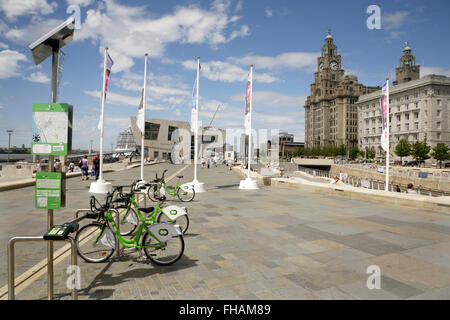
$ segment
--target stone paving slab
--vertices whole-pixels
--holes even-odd
[[[86,263],[79,257],[82,277],[79,299],[225,299],[229,300],[290,299],[413,299],[450,299],[450,236],[448,232],[450,216],[439,213],[394,206],[304,191],[263,187],[257,191],[247,192],[238,190],[239,175],[221,166],[211,169],[199,169],[199,180],[206,183],[207,193],[197,195],[193,202],[187,204],[191,224],[185,239],[185,254],[174,266],[162,267],[152,265],[136,251],[100,264]],[[33,210],[25,197],[32,197],[32,187],[21,192],[9,191],[8,196],[12,201],[0,200],[2,218],[0,223],[2,271],[0,275],[1,285],[6,283],[5,239],[17,234],[23,235],[45,229],[45,215]],[[68,189],[82,191],[70,197],[70,205],[54,219],[60,221],[72,217],[74,208],[87,202],[87,183],[73,180]],[[45,256],[45,247],[23,247],[17,254],[18,275]],[[67,280],[66,268],[70,261],[68,257],[55,266],[55,299],[70,299],[70,293],[65,284]],[[17,294],[17,299],[46,299],[46,280],[45,275],[29,285],[25,290]],[[368,276],[366,270],[369,265],[378,265],[381,269],[381,290],[369,290],[366,284]],[[108,176],[113,181],[131,181],[131,177],[140,175],[138,168]],[[184,181],[192,181],[193,167],[183,171]],[[173,173],[180,170],[180,166],[160,165],[158,173],[167,167]],[[28,213],[18,214],[9,209],[20,209],[19,203],[29,208]],[[156,170],[146,167],[146,174],[153,177]]]

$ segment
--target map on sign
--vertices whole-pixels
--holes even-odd
[[[33,115],[34,119],[34,126],[33,137],[37,137],[37,142],[35,139],[34,142],[53,143],[67,143],[67,133],[68,119],[67,114],[58,112],[38,112]]]
[[[37,103],[33,105],[32,143],[32,154],[51,155],[66,155],[70,152],[71,128],[71,110],[67,104],[62,104],[56,103],[52,104],[48,103]]]

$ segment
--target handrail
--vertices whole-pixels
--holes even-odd
[[[14,253],[14,247],[15,243],[20,242],[44,242],[46,241],[43,236],[31,236],[27,237],[14,237],[9,240],[8,245],[8,300],[15,300],[15,270],[14,262],[15,264]],[[75,242],[73,238],[69,237],[67,239],[61,240],[50,240],[53,241],[66,241],[70,242],[71,246],[71,262],[73,266],[77,266],[77,251]],[[78,292],[75,284],[72,289],[72,300],[78,300]],[[53,277],[53,273],[49,276]],[[53,287],[51,291],[53,293]],[[47,284],[50,286],[50,283]]]

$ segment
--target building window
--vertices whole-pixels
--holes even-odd
[[[417,119],[419,118],[419,113],[417,112],[414,113],[414,118]]]
[[[160,128],[160,124],[150,123],[152,122],[146,122],[145,127],[145,140],[157,140]]]
[[[437,117],[440,117],[441,115],[441,110],[437,110]]]
[[[441,129],[441,122],[437,122],[437,129]]]
[[[437,133],[437,140],[441,140],[441,133]]]
[[[177,141],[179,137],[179,135],[178,131],[176,132],[174,131],[178,130],[178,128],[177,127],[169,126],[168,129],[168,141]],[[173,133],[175,132],[175,134]]]

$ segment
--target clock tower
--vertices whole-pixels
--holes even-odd
[[[328,34],[317,61],[317,71],[314,75],[314,82],[311,86],[311,93],[305,103],[305,144],[307,148],[316,147],[338,146],[345,145],[348,149],[358,144],[357,133],[357,127],[358,123],[357,110],[354,104],[357,102],[359,95],[371,92],[381,88],[377,87],[366,87],[358,83],[357,77],[351,74],[346,73],[342,68],[342,60],[329,29]]]
[[[404,43],[406,45],[403,52],[404,53],[400,60],[400,66],[396,68],[396,81],[393,82],[393,85],[401,84],[409,81],[416,80],[420,78],[420,66],[416,65],[415,58],[411,53],[411,49],[408,42]]]

